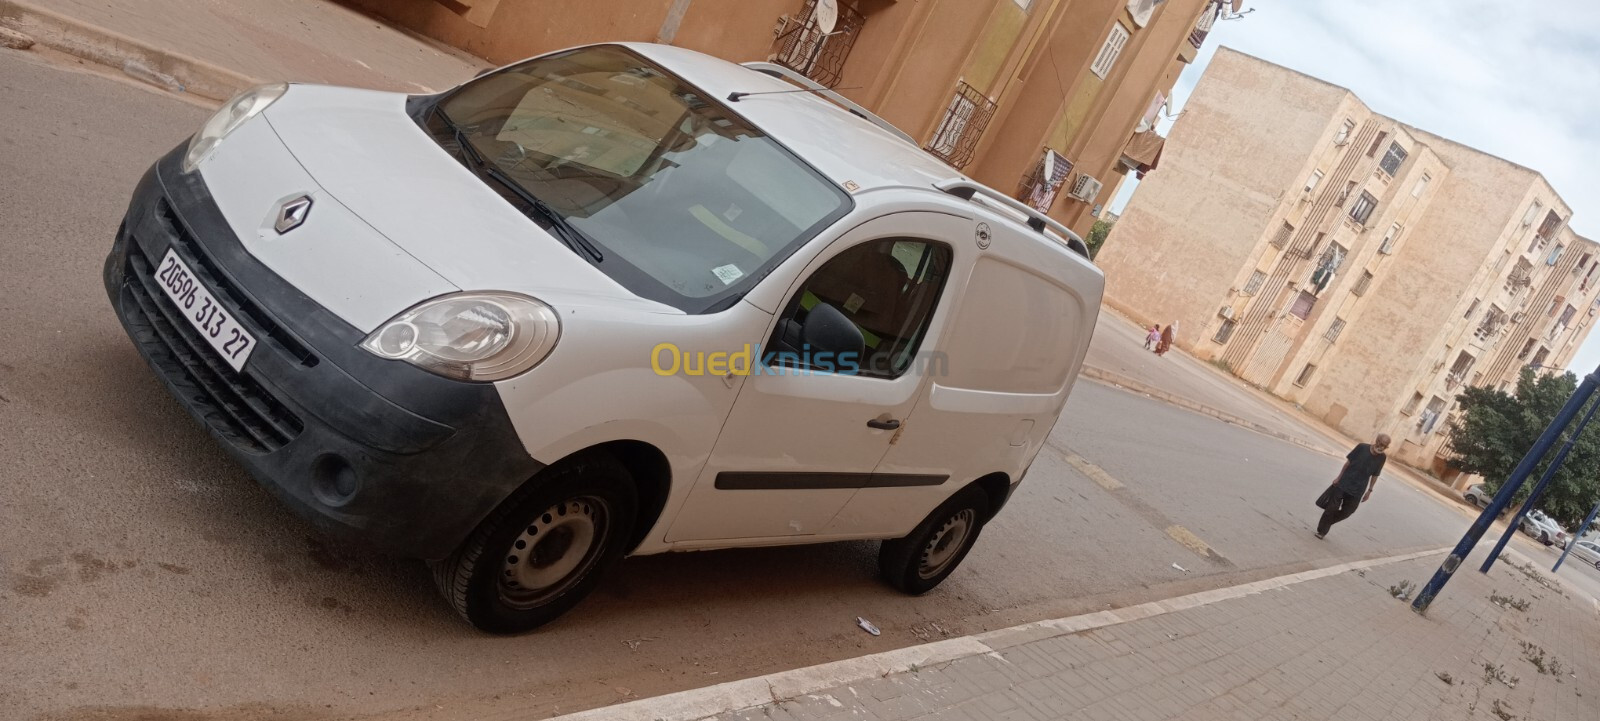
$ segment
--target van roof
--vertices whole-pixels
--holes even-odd
[[[619,43],[624,46],[664,66],[732,108],[838,184],[853,183],[862,190],[883,187],[914,187],[929,189],[939,181],[966,178],[934,156],[866,120],[852,114],[813,93],[795,92],[745,97],[728,104],[729,94],[796,90],[796,86],[756,70],[692,50],[673,46],[643,43]]]

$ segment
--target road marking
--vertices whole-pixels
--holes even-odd
[[[1210,559],[1219,556],[1212,548],[1192,532],[1180,525],[1172,525],[1165,528],[1165,533],[1175,541],[1202,557]]]
[[[1450,548],[1432,550],[1348,563],[1116,609],[1014,626],[973,636],[966,636],[705,687],[569,714],[549,721],[695,721],[728,713],[760,708],[789,699],[828,692],[836,688],[974,656],[992,654],[1018,645],[1209,605],[1347,572],[1443,554]]]
[[[1123,484],[1101,468],[1095,465],[1080,455],[1072,451],[1068,451],[1063,454],[1067,462],[1082,474],[1089,478],[1106,490],[1114,491],[1124,488]]]

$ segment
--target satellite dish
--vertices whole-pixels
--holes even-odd
[[[838,16],[838,0],[817,0],[814,17],[819,30],[822,34],[828,34],[833,32],[837,24]]]

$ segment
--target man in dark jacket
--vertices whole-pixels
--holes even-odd
[[[1386,460],[1386,451],[1392,441],[1388,435],[1380,433],[1372,444],[1358,444],[1347,456],[1347,461],[1334,483],[1336,489],[1332,500],[1322,514],[1315,534],[1317,538],[1324,538],[1332,526],[1352,515],[1360,503],[1369,500]]]

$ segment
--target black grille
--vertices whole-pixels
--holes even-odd
[[[240,447],[255,452],[272,452],[291,442],[303,429],[303,422],[250,377],[237,372],[180,315],[179,309],[159,288],[154,277],[155,266],[129,237],[121,305],[132,335],[166,379],[178,389],[183,401],[197,412],[209,426]],[[260,310],[238,302],[240,295],[225,283],[208,258],[189,242],[164,203],[158,214],[174,250],[233,314],[255,320],[264,317]],[[276,339],[283,331],[269,321],[257,324],[271,337]],[[290,354],[297,349],[314,363],[316,358],[296,342]]]

